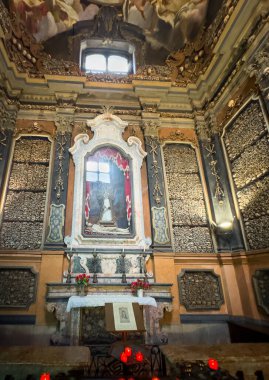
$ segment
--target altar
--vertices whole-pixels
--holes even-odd
[[[77,289],[74,284],[69,284],[55,283],[53,284],[47,284],[47,289],[46,306],[48,311],[53,313],[59,322],[59,328],[51,338],[52,343],[55,345],[71,344],[69,345],[89,345],[97,342],[103,344],[109,344],[115,342],[115,335],[106,331],[105,324],[105,304],[118,302],[125,303],[138,303],[143,310],[143,315],[145,330],[143,334],[143,341],[147,344],[163,344],[167,343],[167,338],[160,328],[159,322],[163,317],[165,312],[170,312],[172,309],[172,298],[170,290],[171,284],[153,284],[144,297],[139,297],[132,295],[130,288],[122,284],[113,285],[109,284],[103,284],[91,285],[88,291],[88,295],[81,297],[76,295]]]

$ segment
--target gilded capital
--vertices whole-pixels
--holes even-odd
[[[144,132],[144,136],[147,137],[151,136],[152,137],[158,137],[158,129],[160,126],[160,121],[158,120],[142,120],[142,128]]]
[[[74,124],[74,120],[73,116],[59,115],[60,114],[56,115],[54,122],[57,129],[57,133],[66,133],[64,132],[70,133]]]

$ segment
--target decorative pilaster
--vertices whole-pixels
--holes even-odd
[[[3,194],[3,188],[6,170],[9,156],[12,139],[12,134],[14,130],[16,121],[17,114],[17,110],[10,110],[6,109],[5,105],[0,101],[0,194]]]
[[[211,227],[213,232],[213,236],[215,244],[215,249],[219,252],[230,250],[244,249],[244,246],[239,221],[237,219],[227,172],[218,129],[213,110],[209,109],[206,114],[196,113],[195,117],[196,129],[199,140],[199,143],[204,169],[209,195],[209,199],[212,212],[213,221]]]
[[[57,129],[55,141],[54,164],[52,179],[51,199],[48,232],[46,240],[46,247],[59,246],[64,246],[64,233],[65,211],[67,196],[67,190],[69,166],[69,151],[71,140],[71,134],[73,123],[73,115],[57,114],[55,120],[55,124]]]
[[[171,250],[171,241],[169,227],[167,205],[164,184],[164,177],[160,143],[158,136],[159,119],[158,114],[154,113],[152,114],[148,113],[144,114],[143,123],[143,127],[145,138],[145,143],[147,154],[147,167],[149,190],[149,196],[152,226],[152,244],[154,249]]]

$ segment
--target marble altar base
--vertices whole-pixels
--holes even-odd
[[[54,313],[56,318],[59,322],[59,329],[51,338],[53,344],[58,345],[66,344],[75,345],[80,345],[94,343],[95,339],[101,343],[109,343],[113,342],[112,335],[105,330],[104,306],[100,305],[96,305],[96,307],[89,307],[67,308],[69,298],[76,295],[76,288],[75,284],[47,284],[47,289],[46,306],[48,311]],[[145,300],[142,300],[143,308],[144,323],[146,331],[144,334],[144,343],[149,344],[166,344],[168,339],[166,335],[161,331],[159,321],[164,317],[164,312],[168,312],[172,310],[172,298],[170,290],[171,284],[154,284],[145,295],[154,299],[152,303],[145,305]],[[82,297],[82,302],[86,298],[104,298],[112,301],[123,296],[135,302],[140,298],[133,296],[129,285],[117,284],[119,285],[97,284],[91,284],[88,288],[88,297]],[[78,299],[78,297],[74,297],[71,299]]]

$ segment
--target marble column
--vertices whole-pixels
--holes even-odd
[[[151,215],[152,237],[152,245],[153,249],[158,250],[167,251],[171,250],[171,237],[168,218],[167,202],[164,183],[164,176],[160,142],[158,137],[159,117],[158,113],[146,113],[144,112],[142,116],[143,127],[145,139],[145,144],[147,155],[147,168],[149,191],[149,196]]]
[[[240,225],[233,200],[229,179],[219,133],[216,127],[216,123],[213,111],[210,111],[205,114],[200,114],[195,116],[196,127],[206,180],[208,190],[209,198],[213,221],[211,226],[212,230],[215,249],[218,252],[230,251],[244,249],[244,245]]]
[[[65,215],[67,196],[68,177],[69,169],[69,150],[71,142],[71,135],[73,123],[73,115],[57,113],[55,120],[55,124],[57,129],[55,140],[54,165],[52,175],[52,184],[50,198],[50,211],[48,231],[45,244],[46,248],[64,247],[64,237]]]

